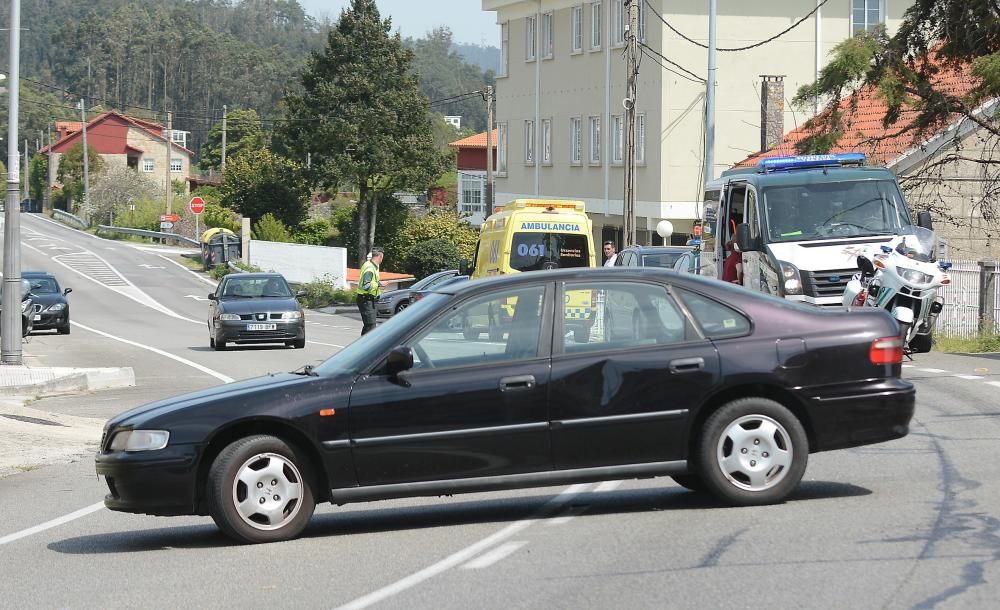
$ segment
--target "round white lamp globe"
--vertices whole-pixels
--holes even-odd
[[[656,226],[656,230],[659,236],[665,239],[670,237],[673,232],[673,227],[672,223],[668,220],[661,220]]]

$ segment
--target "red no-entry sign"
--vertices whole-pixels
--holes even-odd
[[[204,211],[205,205],[205,201],[200,197],[196,196],[191,199],[189,203],[189,207],[192,213],[199,215]]]

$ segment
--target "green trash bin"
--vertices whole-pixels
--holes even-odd
[[[238,260],[241,256],[241,246],[240,237],[232,231],[222,228],[213,228],[202,233],[201,244],[203,267],[206,271],[220,264],[226,264],[231,260]]]

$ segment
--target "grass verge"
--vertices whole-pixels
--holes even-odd
[[[978,336],[970,338],[948,336],[944,335],[935,337],[935,350],[943,352],[962,353],[973,353],[996,352],[1000,351],[1000,335],[994,334],[982,334]]]

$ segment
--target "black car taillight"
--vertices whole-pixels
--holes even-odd
[[[903,346],[902,339],[898,336],[878,338],[872,342],[869,353],[871,363],[875,365],[900,364],[903,358]]]

